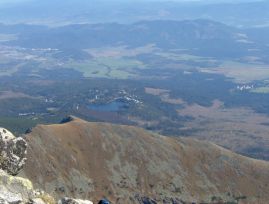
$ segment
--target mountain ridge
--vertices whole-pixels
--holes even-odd
[[[182,202],[213,203],[215,199],[225,202],[230,202],[242,199],[242,203],[264,202],[269,199],[267,193],[269,189],[267,182],[269,178],[269,162],[252,159],[239,155],[211,143],[187,138],[170,138],[151,133],[137,127],[110,124],[106,123],[91,123],[77,118],[68,123],[52,125],[39,125],[26,135],[29,146],[28,153],[29,160],[24,170],[24,175],[28,177],[36,187],[45,189],[50,194],[58,196],[69,196],[96,201],[102,197],[106,197],[114,203],[136,203],[138,198],[147,197],[154,200],[158,203],[173,203],[172,201]]]
[[[59,27],[51,27],[28,25],[4,25],[0,26],[0,33],[16,35],[18,38],[5,43],[5,45],[12,46],[17,46],[27,48],[48,48],[59,49],[60,51],[67,50],[82,50],[93,48],[111,46],[127,46],[130,48],[134,48],[149,45],[155,45],[155,47],[165,50],[174,49],[187,49],[189,54],[211,57],[220,57],[224,59],[229,58],[241,57],[249,53],[249,49],[257,48],[257,46],[262,50],[265,49],[263,45],[257,45],[255,42],[251,43],[245,43],[253,40],[246,35],[244,30],[233,27],[211,20],[197,19],[199,20],[184,20],[180,21],[168,20],[142,21],[131,24],[108,23],[94,24],[75,24]]]
[[[267,1],[214,1],[193,1],[168,1],[111,1],[81,1],[67,0],[63,5],[62,1],[48,1],[44,2],[34,1],[26,1],[22,3],[5,5],[4,3],[1,9],[0,21],[9,23],[20,22],[53,25],[60,25],[73,23],[94,22],[122,22],[126,23],[133,22],[143,19],[147,20],[154,19],[174,19],[178,20],[183,19],[191,19],[200,18],[215,19],[232,25],[241,26],[253,26],[258,24],[264,24],[268,22],[268,14],[265,10],[269,7]],[[251,13],[247,12],[249,9],[253,9]],[[59,15],[59,10],[61,10],[61,15]],[[244,17],[243,19],[239,18],[240,16]]]

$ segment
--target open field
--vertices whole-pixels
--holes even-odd
[[[0,32],[0,43],[3,42],[5,42],[15,40],[17,39],[17,36],[12,34],[1,34]]]
[[[261,80],[268,79],[269,77],[269,65],[259,64],[255,64],[243,63],[231,61],[224,61],[219,67],[202,69],[202,72],[211,73],[223,74],[227,77],[232,78],[235,82],[240,83],[248,83],[257,80]]]
[[[151,53],[156,50],[158,50],[154,45],[150,44],[142,47],[131,48],[125,47],[127,46],[111,47],[107,47],[97,48],[87,49],[86,51],[91,55],[96,58],[105,57],[112,57],[110,58],[119,57],[134,57],[140,54],[146,54]]]
[[[155,66],[155,62],[160,64],[160,60],[162,61],[169,60],[169,63],[165,62],[159,67],[155,67],[158,69],[175,70],[193,70],[194,68],[205,73],[220,74],[232,79],[234,82],[242,84],[251,82],[257,80],[263,80],[269,78],[269,68],[267,64],[258,63],[259,58],[250,56],[242,58],[242,62],[236,61],[215,59],[217,58],[199,56],[183,53],[176,53],[172,50],[162,51],[149,44],[148,46],[130,49],[131,48],[122,47],[110,48],[112,47],[87,50],[91,55],[95,57],[96,63],[95,67],[99,67],[100,70],[95,70],[92,72],[86,70],[89,68],[77,69],[83,72],[85,76],[93,76],[102,77],[105,75],[114,78],[123,78],[137,76],[133,73],[128,71],[128,75],[122,70],[110,75],[107,70],[107,67],[102,66],[99,62],[102,61],[104,65],[111,67],[113,69],[119,69],[119,67],[130,70],[135,64],[141,68],[140,60],[134,64],[136,57],[141,54],[150,54],[152,57],[150,61],[144,60],[142,68],[148,65]],[[132,57],[133,61],[124,59],[123,57]],[[118,60],[117,64],[114,62]]]
[[[26,94],[18,92],[8,91],[0,91],[0,100],[14,99],[19,98],[35,98],[33,97],[32,97]]]
[[[96,58],[93,60],[91,60],[79,63],[77,62],[72,62],[65,66],[71,68],[72,68],[78,71],[82,72],[85,77],[111,78],[120,79],[125,79],[127,78],[136,76],[135,69],[143,69],[147,67],[141,62],[137,60],[127,59],[123,58],[103,57],[99,57],[101,58]]]
[[[249,57],[252,61],[246,60],[243,62],[216,59],[211,57],[205,57],[188,54],[181,51],[183,53],[177,53],[172,50],[162,50],[157,48],[153,45],[146,45],[142,47],[130,48],[125,46],[113,47],[105,47],[88,49],[84,50],[93,57],[85,60],[70,59],[66,60],[59,59],[53,55],[58,52],[51,49],[25,49],[10,47],[2,47],[0,53],[0,66],[1,76],[10,76],[19,71],[21,67],[30,65],[35,63],[35,66],[31,66],[32,74],[38,74],[38,70],[54,69],[56,65],[65,68],[70,68],[81,73],[86,77],[90,77],[120,79],[134,78],[141,77],[141,70],[150,68],[156,70],[165,70],[167,74],[172,76],[174,71],[180,71],[184,70],[189,71],[197,70],[206,73],[217,74],[221,74],[237,83],[248,83],[257,80],[269,79],[269,72],[268,65],[256,62],[254,57]],[[142,74],[142,77],[152,77],[152,75],[148,76]],[[10,64],[10,62],[15,62],[15,64]]]
[[[256,88],[252,90],[250,91],[254,93],[268,94],[269,92],[269,87],[258,87],[260,88]]]
[[[157,52],[156,54],[160,56],[171,60],[182,61],[187,61],[204,62],[209,62],[213,63],[218,61],[214,59],[215,58],[205,57],[198,56],[187,54],[179,54],[167,52]]]

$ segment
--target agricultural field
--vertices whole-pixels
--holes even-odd
[[[80,72],[82,72],[84,77],[91,77],[108,78],[121,79],[125,79],[138,76],[137,72],[136,74],[136,69],[145,69],[146,67],[143,63],[137,60],[123,58],[105,57],[99,57],[88,61],[82,62],[71,62],[64,66],[67,68],[71,68]]]

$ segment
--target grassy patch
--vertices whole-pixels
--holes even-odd
[[[0,34],[0,42],[5,42],[15,40],[17,39],[17,36],[12,34]]]
[[[186,54],[181,54],[169,53],[161,52],[159,53],[155,53],[158,55],[165,58],[172,60],[187,61],[191,60],[192,61],[196,61],[201,62],[214,60],[211,58],[198,56]]]
[[[96,58],[103,57],[132,57],[142,54],[152,53],[155,49],[154,45],[150,44],[145,46],[133,48],[128,48],[125,46],[111,47],[107,47],[88,49],[84,51],[86,51]]]
[[[109,78],[124,79],[136,76],[135,71],[135,69],[142,69],[146,67],[143,63],[137,60],[121,58],[105,57],[100,57],[102,58],[98,58],[81,63],[76,62],[72,62],[69,64],[67,66],[83,73],[85,77],[92,77]]]
[[[268,94],[269,92],[269,87],[258,87],[260,88],[256,88],[252,90],[250,91],[254,93]]]
[[[231,61],[225,61],[219,66],[220,67],[203,69],[202,71],[204,72],[211,73],[216,73],[225,75],[227,77],[233,78],[235,82],[240,83],[249,83],[255,80],[263,80],[269,78],[269,67],[268,65],[258,64],[253,64],[243,63]]]

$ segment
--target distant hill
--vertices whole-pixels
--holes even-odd
[[[266,203],[269,199],[269,187],[268,183],[269,177],[269,163],[244,157],[229,151],[211,143],[185,138],[171,138],[151,133],[139,128],[128,126],[122,126],[103,123],[90,123],[76,118],[72,118],[65,123],[52,125],[39,125],[25,136],[29,144],[28,159],[24,172],[25,176],[31,179],[36,187],[44,188],[47,192],[59,196],[68,195],[83,198],[88,198],[96,201],[102,197],[106,197],[115,203],[135,203],[135,200],[154,200],[158,203],[221,203],[221,201],[228,203]]]
[[[251,2],[247,1],[191,1],[141,1],[105,0],[67,0],[63,1],[59,0],[48,0],[44,1],[34,0],[25,1],[17,1],[17,3],[0,5],[0,22],[11,23],[28,23],[52,25],[63,25],[77,23],[104,23],[110,22],[129,23],[144,20],[181,20],[202,18],[212,20],[216,20],[231,25],[238,26],[251,27],[259,25],[268,25],[269,13],[268,15],[269,1],[255,1]]]
[[[4,25],[0,25],[0,33],[7,34],[15,34],[19,39],[8,42],[7,44],[29,48],[55,48],[63,50],[73,50],[110,46],[120,46],[137,47],[152,44],[161,49],[185,49],[187,53],[203,56],[226,58],[234,58],[251,55],[260,55],[261,51],[265,55],[268,53],[267,46],[259,41],[256,37],[267,34],[265,32],[259,33],[251,29],[251,37],[247,36],[247,31],[229,26],[213,21],[199,19],[201,20],[171,21],[173,20],[165,21],[161,20],[153,21],[143,21],[131,24],[105,23],[107,24],[79,24],[53,28],[42,26],[18,25],[8,26]],[[248,50],[260,50],[253,53]]]

